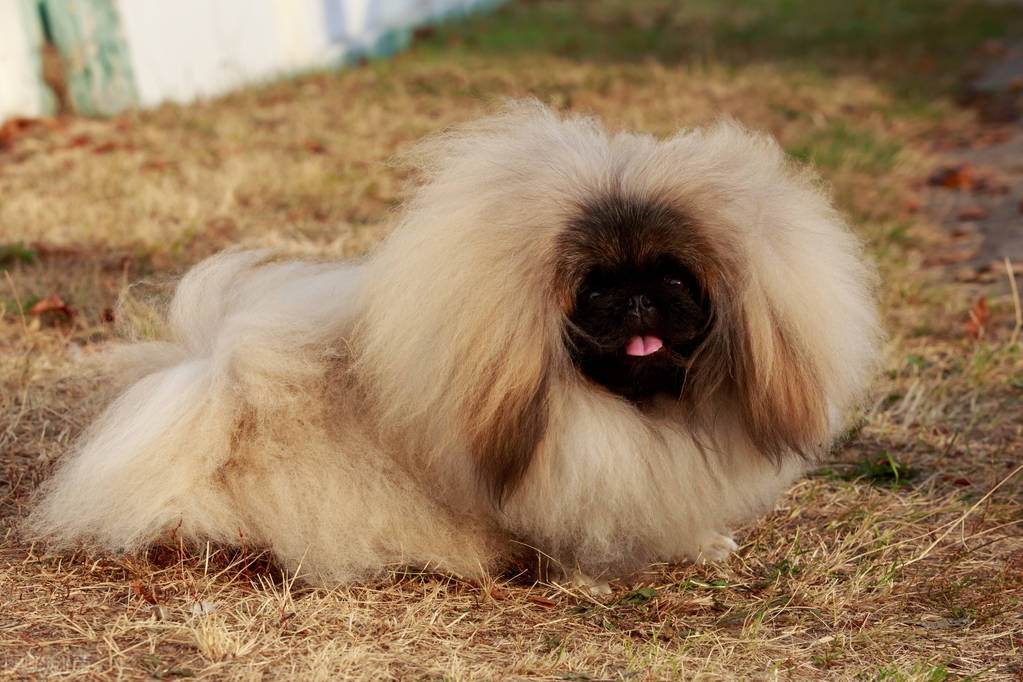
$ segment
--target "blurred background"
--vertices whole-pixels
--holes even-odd
[[[1002,255],[982,242],[990,231],[1004,244],[1013,237],[995,224],[1019,217],[1017,178],[1010,167],[996,179],[972,174],[979,164],[1012,166],[991,156],[1013,157],[1020,147],[948,155],[948,166],[970,165],[968,183],[1006,189],[1004,201],[925,188],[962,182],[956,173],[937,180],[943,152],[1007,142],[1019,117],[1023,56],[1023,3],[1006,0],[543,0],[232,0],[169,2],[138,0],[0,0],[0,243],[23,245],[43,259],[58,245],[101,243],[133,249],[141,258],[208,249],[241,239],[330,242],[335,252],[357,252],[378,235],[363,238],[363,227],[378,228],[400,196],[401,169],[381,164],[421,135],[490,110],[503,98],[533,95],[557,108],[601,114],[611,126],[636,127],[659,135],[726,115],[772,132],[795,158],[813,162],[835,188],[841,204],[884,252],[919,227],[915,204],[955,231],[971,233],[972,257],[954,256],[981,273]]]
[[[33,116],[71,110],[83,114],[113,114],[130,107],[149,107],[167,100],[183,102],[219,94],[252,83],[317,69],[336,68],[361,57],[391,55],[408,46],[414,28],[432,22],[455,19],[470,11],[497,5],[496,0],[239,0],[160,2],[137,0],[1,0],[0,15],[0,118],[12,115]]]
[[[846,1],[778,0],[237,0],[158,2],[140,0],[0,0],[0,224],[0,243],[8,244],[7,260],[21,256],[45,260],[63,248],[102,244],[118,250],[129,247],[145,267],[152,258],[191,261],[203,252],[237,241],[299,245],[343,255],[359,252],[378,237],[401,193],[402,170],[383,164],[421,135],[492,109],[504,98],[532,95],[559,109],[596,113],[610,124],[660,134],[726,116],[769,130],[795,158],[813,162],[835,189],[838,199],[883,256],[900,248],[929,221],[961,234],[952,254],[930,253],[930,260],[954,259],[981,275],[1000,259],[1018,224],[1020,184],[1008,160],[1022,147],[1004,144],[1014,138],[1023,70],[1023,3],[1001,0],[850,0]],[[986,193],[962,192],[962,183],[981,184]],[[998,177],[973,172],[984,162]]]

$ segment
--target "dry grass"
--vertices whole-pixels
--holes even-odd
[[[514,49],[473,45],[473,27],[443,31],[395,60],[256,88],[212,102],[30,130],[0,155],[0,243],[36,242],[34,263],[11,257],[0,282],[0,448],[4,466],[0,476],[0,676],[253,679],[428,678],[666,679],[671,677],[931,680],[1020,678],[1023,641],[1023,346],[1013,341],[1014,297],[1007,278],[968,286],[922,264],[948,241],[908,204],[935,163],[932,140],[974,125],[973,114],[930,90],[925,103],[896,77],[881,79],[875,57],[844,57],[827,69],[779,54],[757,55],[719,45],[720,59],[651,47],[646,57],[596,59],[586,46],[554,49],[525,40]],[[617,585],[606,599],[509,575],[480,586],[436,575],[395,575],[375,583],[325,591],[290,584],[264,557],[216,550],[193,554],[168,542],[145,557],[54,556],[19,541],[11,528],[24,515],[29,493],[86,423],[103,383],[80,363],[116,333],[109,316],[121,287],[142,277],[160,283],[218,247],[241,242],[327,258],[360,254],[388,229],[404,178],[387,160],[425,133],[480,114],[495,100],[529,92],[560,108],[595,112],[611,125],[663,133],[725,114],[772,131],[792,153],[815,161],[871,247],[884,279],[882,299],[890,334],[884,370],[861,426],[820,470],[794,487],[771,515],[740,533],[741,548],[729,561],[709,566],[662,566]],[[581,13],[600,40],[636,38],[616,23],[623,3],[553,3],[558,11]],[[495,19],[560,35],[543,7],[515,4]],[[964,333],[966,315],[978,295],[986,295],[992,312],[980,341]],[[57,293],[77,314],[23,314],[32,302]],[[964,30],[961,51],[982,36]],[[641,30],[649,17],[628,15]],[[652,0],[632,7],[664,9]],[[926,81],[936,89],[949,77]]]

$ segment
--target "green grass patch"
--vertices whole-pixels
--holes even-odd
[[[927,101],[918,95],[948,88],[974,46],[988,40],[1009,38],[1023,27],[1023,10],[1007,3],[963,2],[952,0],[850,0],[846,2],[820,2],[816,0],[693,0],[681,4],[672,0],[620,0],[596,3],[585,0],[566,0],[559,2],[510,2],[492,13],[475,15],[465,22],[445,24],[419,40],[425,51],[450,55],[452,51],[490,55],[529,52],[553,53],[576,59],[634,61],[652,57],[665,62],[743,64],[753,62],[791,62],[828,73],[856,71],[893,81],[904,94],[916,93],[917,106]]]
[[[898,462],[893,457],[887,450],[883,450],[873,457],[862,455],[858,461],[849,468],[841,471],[828,467],[817,470],[814,475],[828,479],[850,481],[863,481],[879,486],[896,489],[905,485],[919,476],[920,470]]]
[[[813,163],[819,167],[831,170],[846,167],[865,172],[880,172],[890,170],[901,147],[894,142],[879,139],[872,131],[852,128],[844,121],[831,121],[824,130],[814,130],[800,143],[789,147],[788,152],[799,160]]]
[[[25,246],[24,242],[19,242],[4,244],[0,244],[0,269],[6,269],[18,262],[29,264],[36,262],[37,254],[35,250]]]

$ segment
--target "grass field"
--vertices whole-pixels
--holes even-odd
[[[0,151],[0,677],[283,679],[664,679],[677,677],[894,680],[1023,679],[1023,346],[1017,321],[1019,298],[1006,275],[962,284],[933,262],[955,245],[919,209],[928,176],[942,164],[941,150],[991,131],[956,101],[961,86],[999,39],[1023,33],[1023,11],[1016,5],[945,0],[750,0],[561,0],[510,3],[495,13],[425,32],[399,57],[249,89],[214,101],[96,120],[67,119],[26,129]],[[57,555],[19,540],[14,528],[30,503],[31,492],[86,424],[105,382],[81,363],[132,325],[148,324],[141,309],[116,308],[119,291],[138,279],[157,292],[195,261],[227,245],[271,246],[285,253],[333,258],[361,254],[391,227],[406,176],[390,159],[425,134],[490,110],[503,99],[531,94],[559,109],[596,113],[610,126],[665,133],[725,116],[771,131],[789,152],[816,165],[878,264],[888,339],[883,368],[859,426],[819,469],[793,487],[771,515],[738,532],[739,551],[724,563],[657,566],[641,581],[617,584],[608,598],[506,575],[478,584],[438,575],[405,574],[329,591],[290,583],[265,556],[163,546],[144,557]]]

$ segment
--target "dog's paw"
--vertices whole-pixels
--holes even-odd
[[[701,564],[708,562],[720,561],[726,558],[739,547],[730,535],[720,534],[714,534],[700,545],[696,561]]]

